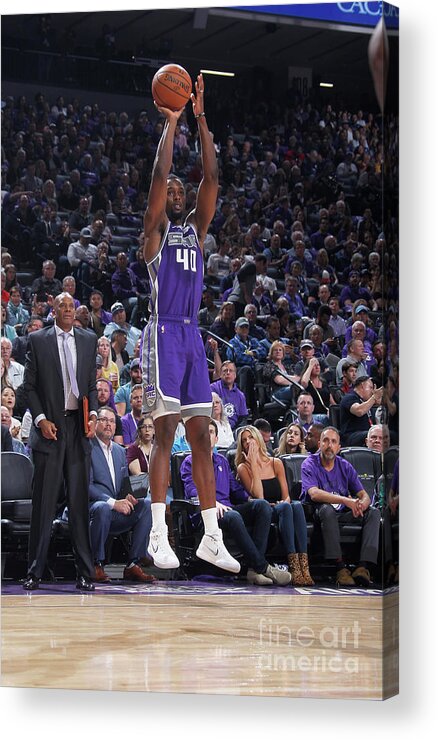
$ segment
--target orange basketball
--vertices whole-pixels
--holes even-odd
[[[160,68],[154,76],[152,83],[152,96],[158,105],[173,110],[178,110],[184,107],[190,97],[192,90],[192,82],[189,74],[184,68],[176,64],[169,64]]]

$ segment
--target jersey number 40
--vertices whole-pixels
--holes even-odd
[[[196,273],[196,250],[192,249],[185,249],[177,248],[176,253],[176,259],[177,263],[182,263],[184,266],[184,270],[190,270]]]

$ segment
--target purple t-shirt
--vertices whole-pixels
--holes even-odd
[[[218,453],[213,453],[212,458],[215,478],[216,490],[216,501],[228,507],[244,503],[248,500],[248,494],[242,486],[236,479],[226,458]],[[192,456],[188,455],[182,463],[180,472],[181,478],[184,484],[185,499],[194,499],[194,503],[199,503],[198,493],[192,475]]]
[[[137,433],[137,424],[134,419],[131,412],[121,417],[122,428],[123,440],[124,445],[129,445],[135,442],[136,437]]]
[[[320,453],[318,452],[309,456],[303,461],[301,470],[302,482],[302,486],[301,501],[306,502],[312,501],[308,493],[308,489],[315,486],[327,492],[347,497],[350,495],[354,495],[363,490],[363,486],[353,466],[345,459],[338,457],[335,458],[333,470],[328,471],[322,466]],[[339,510],[343,510],[348,508],[341,504],[338,504],[334,507]]]
[[[241,390],[235,384],[232,389],[227,389],[222,380],[214,381],[210,386],[212,391],[216,392],[220,397],[222,399],[226,415],[232,429],[236,427],[237,421],[240,416],[248,416],[248,411],[245,396]]]

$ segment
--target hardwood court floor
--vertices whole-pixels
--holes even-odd
[[[347,591],[332,593],[319,590],[257,589],[249,593],[226,587],[201,593],[187,587],[172,594],[176,586],[149,590],[135,586],[128,592],[107,591],[84,595],[78,593],[49,595],[38,593],[2,596],[2,686],[134,691],[217,693],[235,695],[381,699],[397,694],[398,687],[398,593],[353,595]]]

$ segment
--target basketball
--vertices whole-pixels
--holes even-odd
[[[152,83],[152,96],[158,105],[174,111],[183,108],[189,99],[192,91],[192,82],[189,74],[184,68],[176,64],[169,64],[160,68],[154,76]]]

